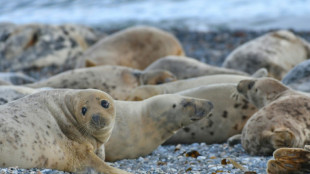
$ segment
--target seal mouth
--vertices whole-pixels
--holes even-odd
[[[91,120],[90,122],[91,126],[97,129],[101,129],[105,127],[106,123],[105,124],[105,119],[103,118],[99,115],[93,115]]]

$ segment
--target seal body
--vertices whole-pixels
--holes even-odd
[[[36,80],[31,77],[28,76],[22,73],[6,72],[0,72],[0,81],[3,81],[8,83],[9,84],[20,85],[28,83],[34,83]]]
[[[211,116],[207,118],[204,118],[196,122],[181,129],[166,142],[168,144],[191,143],[200,142],[204,142],[208,144],[217,143],[223,143],[230,137],[237,134],[240,134],[244,125],[249,118],[257,111],[257,108],[246,100],[243,96],[239,95],[234,95],[237,93],[236,89],[237,83],[232,83],[228,84],[216,84],[210,85],[194,88],[176,93],[180,95],[210,100],[213,104],[214,108],[211,112]]]
[[[133,90],[129,96],[127,100],[143,100],[155,95],[164,94],[175,93],[184,90],[201,86],[213,84],[228,83],[237,83],[242,80],[246,79],[250,79],[253,78],[248,76],[234,75],[225,74],[223,75],[214,75],[204,76],[193,78],[188,79],[180,80],[174,82],[158,85],[147,85],[141,86]]]
[[[62,88],[81,89],[85,89],[89,88],[98,89],[104,91],[108,93],[115,99],[125,99],[132,90],[140,85],[147,84],[158,84],[176,80],[175,76],[169,72],[164,70],[156,70],[144,72],[134,69],[126,67],[118,66],[110,66],[101,66],[88,68],[84,68],[72,70],[67,71],[51,77],[48,79],[35,83],[24,85],[26,86],[36,88],[43,87]]]
[[[98,147],[106,143],[111,134],[115,121],[115,109],[113,99],[107,94],[98,90],[91,89],[85,90],[74,90],[63,89],[59,90],[52,90],[39,92],[0,106],[0,157],[0,167],[18,166],[22,168],[48,168],[65,171],[74,172],[83,170],[87,167],[91,167],[99,172],[112,173],[126,173],[126,172],[109,166],[95,154]]]
[[[301,148],[306,144],[310,144],[310,101],[310,97],[304,94],[292,90],[283,85],[281,82],[271,78],[263,78],[256,80],[244,80],[239,83],[237,89],[243,95],[252,103],[260,109],[251,117],[243,128],[241,140],[242,145],[246,151],[253,155],[268,155],[278,148],[287,147]]]
[[[172,72],[177,78],[178,79],[186,79],[194,77],[209,75],[220,74],[231,74],[244,75],[248,75],[247,73],[236,70],[224,68],[222,67],[218,67],[206,64],[197,60],[193,58],[188,57],[172,56],[168,56],[159,59],[154,62],[148,66],[145,70],[163,69]]]
[[[40,89],[35,89],[27,87],[21,86],[6,85],[4,86],[0,86],[0,105],[5,104],[7,103],[23,97],[34,93],[40,91]]]
[[[271,32],[264,35],[258,38],[248,42],[239,47],[232,52],[226,59],[223,64],[223,67],[228,68],[235,69],[246,72],[251,74],[258,69],[263,67],[267,69],[270,76],[275,78],[281,80],[287,72],[299,63],[305,60],[309,57],[310,53],[310,48],[309,44],[301,38],[295,35],[291,32],[286,30],[278,30],[280,31]]]
[[[83,67],[103,65],[121,65],[143,70],[150,64],[154,61],[162,57],[169,55],[185,55],[182,47],[178,40],[171,34],[162,30],[156,28],[143,26],[139,26],[137,27],[132,27],[118,32],[106,37],[99,41],[86,51],[79,59],[77,66],[78,68]]]
[[[135,158],[149,154],[174,134],[179,129],[205,117],[209,114],[213,107],[212,103],[210,101],[203,99],[199,99],[172,94],[167,94],[163,95],[155,96],[149,99],[137,102],[127,101],[115,101],[116,109],[116,122],[110,138],[105,147],[106,161],[113,161],[122,159]]]

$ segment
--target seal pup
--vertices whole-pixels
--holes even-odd
[[[258,69],[264,67],[268,70],[270,76],[280,80],[283,78],[286,73],[296,65],[301,62],[308,59],[310,56],[310,45],[304,40],[293,33],[287,30],[280,30],[271,32],[264,35],[255,39],[245,43],[239,47],[235,49],[232,53],[228,55],[223,64],[223,67],[228,68],[234,69],[246,72],[251,74]]]
[[[309,173],[310,171],[310,152],[309,145],[306,145],[305,148],[281,148],[276,150],[273,154],[274,160],[273,159],[268,161],[267,166],[267,173],[270,174],[295,174],[300,173],[298,174]]]
[[[228,69],[226,68],[213,66],[199,61],[195,59],[190,57],[172,56],[167,56],[157,60],[148,66],[145,70],[148,70],[161,69],[169,71],[174,74],[177,78],[178,79],[186,79],[201,76],[219,74],[229,74],[246,75],[250,75],[244,72],[232,69]]]
[[[126,99],[129,100],[137,101],[139,100],[143,100],[156,95],[163,94],[167,94],[179,92],[183,90],[184,90],[201,86],[213,84],[228,83],[237,83],[242,80],[246,79],[250,79],[253,77],[237,75],[224,74],[218,75],[220,74],[216,75],[213,75],[197,77],[188,79],[180,80],[173,82],[168,83],[159,85],[146,85],[135,88],[129,95],[130,96]]]
[[[8,84],[21,85],[28,83],[33,83],[37,81],[33,78],[28,76],[23,73],[11,72],[0,72],[0,81],[3,80],[1,81],[6,81]]]
[[[179,129],[203,118],[208,116],[213,107],[212,103],[207,100],[181,96],[176,94],[166,94],[164,95],[155,96],[147,100],[135,102],[131,101],[115,101],[116,113],[116,123],[109,140],[105,145],[105,153],[107,161],[114,161],[122,159],[136,158],[142,156],[148,155],[160,145],[173,135]]]
[[[242,131],[241,143],[245,150],[252,155],[268,155],[278,148],[287,147],[301,148],[306,144],[310,144],[310,97],[302,93],[293,90],[287,87],[277,80],[272,78],[261,78],[256,80],[241,80],[237,87],[238,92],[258,108],[260,108],[247,122]]]
[[[99,172],[118,174],[119,173],[128,173],[119,169],[112,167],[107,164],[95,154],[98,148],[107,142],[111,134],[115,121],[115,108],[113,99],[108,94],[98,90],[92,89],[83,90],[63,89],[53,90],[39,92],[0,106],[0,167],[18,166],[22,168],[47,168],[70,172],[84,171],[88,166]]]
[[[45,89],[35,89],[27,87],[22,86],[4,85],[5,86],[0,86],[0,105],[2,105],[7,103],[18,99],[23,97]]]
[[[242,129],[246,122],[257,110],[257,108],[246,100],[242,95],[235,96],[237,83],[229,83],[227,84],[215,84],[203,86],[201,87],[193,88],[176,93],[180,95],[185,96],[210,100],[213,104],[214,108],[211,112],[211,116],[200,120],[179,130],[176,134],[166,141],[166,144],[179,144],[200,142],[204,142],[208,144],[219,143],[223,143],[230,137],[236,134],[241,134]]]
[[[143,70],[150,64],[154,61],[162,57],[169,55],[185,55],[182,47],[178,39],[171,34],[167,32],[153,27],[141,26],[135,26],[137,27],[132,27],[122,30],[104,38],[86,50],[82,56],[78,58],[76,67],[78,68],[102,65],[119,65],[131,67],[137,69]]]
[[[7,85],[14,85],[11,83],[0,79],[0,86]]]
[[[121,100],[126,99],[129,93],[135,88],[141,85],[150,84],[159,84],[176,80],[175,76],[169,72],[164,70],[152,70],[145,72],[127,67],[105,65],[107,66],[102,66],[87,68],[76,69],[67,71],[51,77],[45,80],[30,84],[24,86],[35,88],[45,87],[60,88],[83,89],[91,88],[98,89],[104,91],[108,93],[115,99]]]

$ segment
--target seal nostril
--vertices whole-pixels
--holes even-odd
[[[100,122],[100,116],[96,115],[94,115],[92,116],[92,120],[95,124],[99,124]]]

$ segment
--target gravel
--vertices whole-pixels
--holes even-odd
[[[137,159],[126,160],[122,160],[112,163],[113,166],[135,173],[147,174],[166,173],[194,173],[192,174],[203,173],[209,174],[218,173],[258,173],[265,173],[267,161],[272,157],[250,156],[245,152],[240,144],[238,144],[233,147],[229,147],[226,143],[222,144],[216,144],[210,145],[194,143],[189,145],[174,145],[160,146],[151,154],[145,157],[141,157]],[[268,31],[222,31],[200,32],[172,29],[170,31],[179,39],[185,50],[187,56],[196,58],[204,62],[214,65],[221,66],[222,63],[227,55],[238,46],[267,32]],[[62,71],[70,69],[70,66],[61,69],[57,69],[54,67],[45,68],[37,71],[29,71],[25,73],[37,79],[42,78],[46,78]],[[0,169],[0,174],[5,173],[39,173],[50,174],[61,173],[59,174],[68,173],[47,169],[32,169],[28,170],[15,168],[8,168],[6,169]],[[310,41],[310,32],[294,32],[309,41]],[[243,166],[244,170],[242,170],[231,163],[229,158]],[[108,34],[115,31],[105,31],[102,29],[101,30]]]
[[[242,148],[241,144],[238,144],[233,147],[229,147],[227,143],[221,144],[206,145],[205,143],[195,143],[187,145],[174,145],[160,146],[151,154],[147,156],[134,159],[126,159],[109,164],[115,167],[134,173],[141,174],[179,174],[183,173],[196,174],[210,174],[219,173],[223,174],[228,173],[240,174],[247,173],[257,173],[259,174],[266,173],[266,163],[272,157],[252,156],[248,155]],[[9,168],[7,169],[0,169],[0,173],[35,173],[54,174],[58,173],[63,174],[68,174],[67,172],[63,172],[47,169],[38,170],[40,169],[32,169],[28,170],[15,168]],[[237,167],[230,162],[230,159],[241,165],[243,167]],[[89,173],[94,173],[90,171]]]

